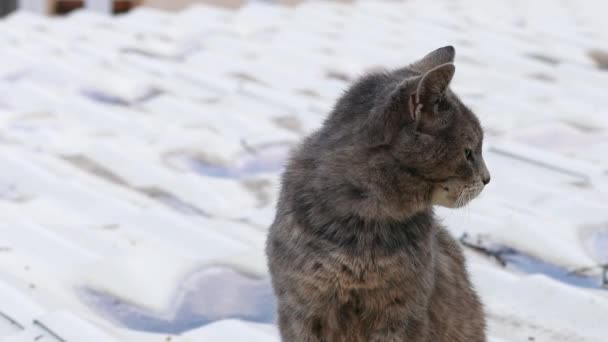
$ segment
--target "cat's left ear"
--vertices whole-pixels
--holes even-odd
[[[409,68],[420,73],[420,74],[424,74],[428,72],[432,69],[438,66],[448,63],[453,63],[455,56],[455,50],[453,46],[446,46],[435,50],[431,52],[415,63],[411,64]]]
[[[415,121],[417,125],[422,121],[430,119],[435,115],[434,108],[435,103],[443,97],[452,79],[455,72],[455,66],[451,63],[446,63],[432,69],[423,75],[419,82],[415,93],[411,94],[408,100],[408,111],[411,118]]]

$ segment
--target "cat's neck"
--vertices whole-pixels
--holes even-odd
[[[315,209],[303,212],[294,211],[293,215],[303,229],[308,233],[334,246],[354,254],[362,254],[372,250],[376,253],[391,254],[399,250],[425,244],[435,233],[437,226],[434,222],[434,214],[432,208],[420,211],[408,217],[398,220],[390,218],[383,219],[362,217],[358,215],[338,216],[327,213],[322,213]]]

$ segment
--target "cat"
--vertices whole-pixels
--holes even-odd
[[[446,46],[430,53],[417,62],[397,70],[372,73],[361,78],[345,92],[319,130],[310,135],[293,151],[283,174],[276,216],[267,236],[266,251],[274,291],[278,299],[278,325],[283,342],[402,342],[486,342],[483,308],[469,280],[461,247],[438,222],[433,213],[433,205],[455,208],[464,206],[479,194],[490,179],[482,154],[483,131],[475,114],[448,88],[455,71],[453,46]]]

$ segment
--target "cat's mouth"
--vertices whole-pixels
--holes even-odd
[[[463,207],[473,200],[475,198],[479,196],[483,189],[483,185],[472,185],[474,186],[467,187],[462,190],[459,195],[456,199],[454,208],[458,208]]]
[[[475,198],[482,192],[484,186],[480,184],[465,185],[459,184],[438,184],[433,191],[431,202],[432,204],[450,208],[460,208],[465,206]]]

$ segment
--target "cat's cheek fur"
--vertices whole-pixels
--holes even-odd
[[[432,205],[435,205],[450,208],[455,208],[454,204],[455,204],[456,200],[455,198],[451,198],[449,189],[443,186],[439,185],[434,188],[432,195],[431,201]]]

